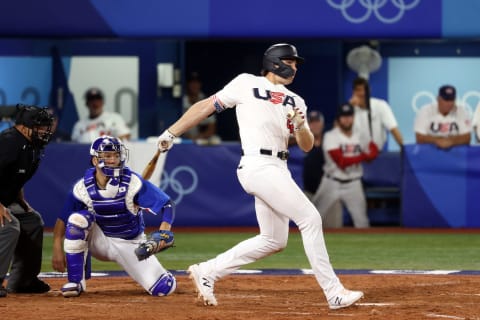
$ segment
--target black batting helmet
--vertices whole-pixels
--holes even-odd
[[[294,71],[292,68],[281,61],[283,59],[293,59],[297,61],[297,64],[300,64],[304,62],[304,58],[300,57],[297,52],[297,49],[293,45],[285,43],[281,43],[279,44],[275,44],[269,47],[265,52],[263,58],[263,69],[271,72],[283,78],[288,78],[294,75]]]

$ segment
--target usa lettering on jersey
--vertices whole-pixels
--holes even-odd
[[[457,123],[455,122],[438,123],[432,122],[430,126],[430,129],[432,133],[453,133],[458,134],[459,132],[459,127]]]
[[[281,104],[284,106],[291,105],[289,106],[295,107],[295,102],[294,97],[284,94],[286,93],[280,92],[276,92],[268,90],[264,90],[261,94],[259,88],[253,88],[254,97],[258,99],[269,101],[274,104]]]
[[[340,147],[344,156],[354,156],[359,155],[362,151],[361,146],[358,144],[341,144]]]

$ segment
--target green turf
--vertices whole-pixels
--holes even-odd
[[[478,255],[480,244],[480,234],[435,234],[388,233],[382,234],[360,233],[327,233],[325,236],[330,259],[335,269],[404,269],[427,270],[433,269],[450,270],[480,270],[480,262]],[[178,232],[175,237],[177,246],[157,255],[164,266],[172,270],[184,270],[191,264],[211,258],[228,249],[237,243],[255,235],[251,233],[196,233]],[[288,247],[283,251],[243,267],[247,269],[287,269],[310,268],[303,249],[300,233],[292,233],[289,238]],[[51,249],[52,239],[51,235],[45,235],[42,271],[52,271],[51,264]],[[105,270],[122,270],[114,263],[105,263],[94,259],[92,270],[96,271]]]

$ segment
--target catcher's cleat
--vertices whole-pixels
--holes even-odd
[[[193,282],[195,286],[198,293],[198,298],[203,300],[204,305],[210,305],[215,306],[218,304],[213,292],[214,288],[214,282],[207,277],[201,274],[199,264],[194,264],[196,265],[191,265],[188,269],[189,277]]]
[[[345,289],[344,290],[332,298],[328,301],[329,307],[331,309],[338,309],[348,307],[352,305],[362,298],[364,294],[360,291],[353,291]]]
[[[83,291],[82,285],[80,283],[76,283],[71,282],[67,283],[61,288],[62,295],[67,298],[70,297],[76,297],[80,295]]]

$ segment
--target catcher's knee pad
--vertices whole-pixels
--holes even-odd
[[[156,282],[149,290],[150,294],[154,296],[165,296],[169,295],[175,291],[176,287],[176,280],[174,276],[169,272],[162,274],[161,276]]]
[[[64,248],[67,253],[73,253],[82,252],[86,249],[87,245],[86,240],[88,233],[92,223],[92,219],[90,213],[87,211],[82,211],[78,212],[75,212],[70,215],[68,219],[66,227],[65,234]]]

